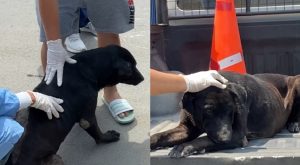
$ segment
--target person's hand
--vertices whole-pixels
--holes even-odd
[[[41,110],[47,113],[47,115],[48,119],[52,119],[52,115],[57,118],[59,118],[59,113],[57,112],[62,112],[65,110],[58,104],[62,104],[64,100],[50,96],[45,95],[37,92],[28,92],[32,100],[33,105],[32,103],[31,107],[33,107],[37,109]]]
[[[187,92],[197,92],[203,90],[208,87],[210,86],[214,86],[222,89],[226,88],[226,85],[223,83],[227,83],[229,81],[222,76],[216,71],[215,70],[211,70],[209,71],[203,71],[195,73],[188,75],[183,75],[183,77],[185,80],[187,87],[186,93]]]
[[[77,61],[69,57],[68,53],[63,47],[61,39],[57,39],[59,40],[49,41],[47,41],[47,48],[48,46],[47,55],[47,60],[46,73],[45,80],[47,85],[51,83],[52,79],[53,79],[56,72],[57,72],[57,85],[60,86],[62,85],[63,74],[63,70],[65,61],[71,64],[73,64],[77,62]]]

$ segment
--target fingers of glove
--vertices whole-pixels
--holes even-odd
[[[49,106],[49,109],[48,107],[46,111],[45,111],[47,114],[48,119],[51,120],[52,118],[51,108]]]
[[[213,86],[217,87],[221,89],[225,89],[226,87],[226,85],[221,83],[218,81],[214,79],[210,80],[211,87],[212,86]]]
[[[46,83],[48,85],[49,85],[53,79],[56,71],[56,69],[52,68],[50,68],[49,78],[48,76]]]
[[[215,77],[215,79],[220,81],[222,83],[226,83],[229,81],[223,77],[223,76],[216,72],[214,72],[211,74],[214,79]]]
[[[66,57],[66,62],[70,64],[74,64],[78,62],[77,61],[69,57]]]
[[[64,101],[62,99],[53,97],[51,98],[58,104],[62,104]]]
[[[59,66],[61,67],[58,67],[57,72],[57,85],[60,86],[62,85],[63,77],[63,66]]]
[[[51,111],[54,117],[59,118],[59,114],[53,106],[52,105]]]
[[[63,110],[62,106],[60,106],[57,102],[53,100],[53,102],[52,103],[56,111],[60,112],[64,112],[64,108]]]
[[[44,81],[47,81],[48,80],[51,69],[48,65],[46,68],[46,73]]]

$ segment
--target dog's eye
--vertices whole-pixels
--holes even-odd
[[[215,109],[215,106],[210,104],[208,104],[204,106],[204,109],[207,114],[212,114],[214,109]]]
[[[204,109],[214,109],[215,107],[215,106],[210,104],[206,104],[204,107]]]

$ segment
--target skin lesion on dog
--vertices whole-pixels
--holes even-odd
[[[214,87],[210,87],[200,92],[194,93],[186,93],[183,98],[183,110],[181,114],[180,124],[176,128],[155,134],[150,137],[151,145],[151,150],[154,150],[167,147],[174,147],[169,154],[170,157],[177,158],[186,157],[193,154],[202,154],[208,152],[213,152],[226,149],[233,149],[239,147],[244,147],[248,145],[248,140],[273,137],[277,133],[287,124],[289,132],[300,132],[297,124],[300,118],[299,105],[300,102],[298,94],[298,89],[294,87],[300,79],[299,75],[294,77],[275,74],[243,75],[231,72],[219,72],[230,82],[224,90]],[[288,99],[291,105],[286,108],[283,101]],[[287,93],[294,93],[293,97]],[[267,100],[268,104],[265,104]],[[201,134],[206,133],[206,135]]]
[[[86,129],[88,129],[90,127],[90,123],[86,120],[84,119],[80,119],[80,120],[79,124],[81,128]]]

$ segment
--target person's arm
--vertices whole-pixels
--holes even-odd
[[[6,89],[0,88],[0,116],[6,116],[15,117],[15,115],[19,108],[19,101],[15,94]]]
[[[42,23],[45,31],[47,42],[47,62],[45,80],[47,85],[50,84],[54,77],[56,72],[57,72],[57,86],[61,86],[63,82],[63,73],[64,63],[67,62],[71,64],[75,64],[76,60],[70,58],[67,52],[64,48],[62,42],[60,34],[59,16],[58,5],[58,0],[39,0],[39,9]]]
[[[187,75],[178,75],[169,73],[165,73],[157,71],[153,69],[151,69],[150,74],[151,91],[151,95],[156,95],[165,93],[176,92],[197,92],[202,90],[210,86],[215,86],[222,89],[226,88],[226,87],[225,83],[228,81],[216,71],[215,70],[198,72],[193,74]]]
[[[182,76],[170,73],[166,73],[154,70],[155,69],[151,69],[150,72],[150,81],[151,87],[150,92],[151,90],[151,95],[157,95],[165,93],[176,92],[182,92],[186,91],[187,88],[186,83],[183,77]]]
[[[18,110],[24,109],[29,107],[30,106],[43,111],[46,112],[49,119],[52,119],[52,115],[56,117],[57,118],[59,118],[59,113],[57,112],[63,112],[64,110],[59,104],[63,104],[63,100],[50,96],[49,96],[36,92],[29,91],[25,92],[20,92],[16,94],[13,93],[8,90],[4,89],[0,89],[0,116],[6,116],[15,117],[16,114]]]

